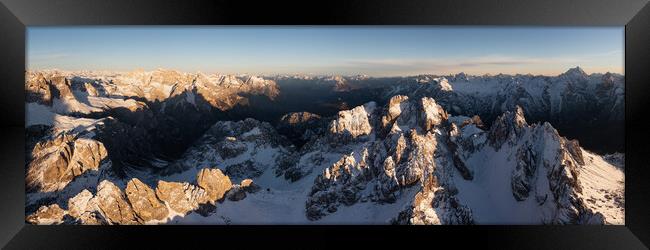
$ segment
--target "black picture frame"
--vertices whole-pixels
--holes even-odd
[[[308,247],[341,246],[337,241],[345,240],[363,243],[409,245],[422,243],[443,246],[443,241],[459,246],[477,245],[497,248],[646,249],[650,244],[650,211],[647,200],[650,175],[646,161],[650,154],[648,126],[645,120],[650,112],[645,108],[650,101],[650,5],[647,0],[614,0],[534,1],[500,0],[478,1],[461,0],[427,1],[350,1],[221,1],[87,0],[83,1],[67,0],[0,0],[0,117],[2,117],[0,165],[0,245],[8,249],[74,249],[135,247],[134,242],[142,242],[146,248],[170,247],[173,243],[194,249],[198,243],[219,244],[228,243],[276,245],[294,247]],[[625,26],[625,143],[626,151],[625,174],[626,226],[437,226],[431,227],[339,226],[42,226],[26,225],[24,219],[24,88],[26,26],[55,25],[191,25],[468,25],[569,26]],[[313,241],[312,245],[301,245],[303,241]]]

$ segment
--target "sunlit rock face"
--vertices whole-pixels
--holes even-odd
[[[331,134],[336,135],[341,139],[346,140],[354,139],[361,136],[368,135],[372,132],[372,127],[369,120],[370,116],[374,110],[376,104],[373,101],[363,106],[359,106],[349,110],[339,112],[337,119],[331,122],[329,126],[329,130]]]
[[[46,105],[52,105],[52,95],[51,84],[45,77],[42,73],[26,73],[26,80],[27,78],[25,89],[27,93],[26,102],[34,102]]]
[[[199,72],[195,74],[187,73],[171,70],[159,69],[151,72],[139,71],[135,71],[117,75],[116,77],[101,79],[104,81],[110,81],[114,84],[115,88],[109,88],[109,94],[143,98],[151,102],[163,102],[166,100],[182,94],[186,101],[192,103],[196,101],[196,98],[201,98],[212,106],[221,110],[226,110],[231,108],[238,104],[246,103],[247,99],[244,95],[250,94],[257,95],[265,95],[272,99],[276,97],[279,93],[279,89],[274,81],[255,76],[213,75],[207,75]]]
[[[77,138],[73,135],[63,133],[43,141],[35,145],[31,153],[32,159],[27,168],[27,174],[26,181],[29,188],[44,192],[49,192],[61,190],[76,177],[88,171],[97,171],[101,163],[107,158],[107,152],[102,143],[92,139],[84,138]]]
[[[125,192],[130,204],[132,205],[134,212],[140,221],[162,220],[166,218],[168,214],[168,210],[164,204],[156,196],[155,191],[135,177],[128,182]]]
[[[63,130],[60,120],[69,117],[88,119],[96,119],[101,118],[105,120],[90,138],[99,141],[111,152],[108,156],[117,175],[124,177],[140,177],[132,173],[158,170],[151,161],[161,160],[166,161],[176,158],[225,113],[235,107],[248,105],[248,98],[262,96],[272,101],[279,95],[279,89],[275,81],[254,76],[210,75],[159,69],[147,72],[141,70],[123,73],[107,73],[97,74],[85,72],[77,73],[58,71],[28,72],[25,87],[27,94],[27,113],[34,113],[27,120],[27,126],[53,126],[49,129],[56,131],[78,129],[74,127],[67,127]],[[66,182],[70,177],[61,176]],[[27,161],[37,158],[28,156]],[[42,142],[41,138],[33,138]]]
[[[159,181],[156,190],[157,197],[158,197],[167,204],[168,204],[172,211],[179,214],[186,214],[193,210],[198,209],[199,205],[208,202],[209,198],[206,191],[196,186],[187,183],[171,182]]]
[[[235,199],[233,197],[229,200],[238,201],[246,198],[245,193],[255,193],[261,188],[254,184],[251,179],[245,179],[239,184],[233,186],[228,176],[223,175],[219,169],[205,169],[200,170],[195,182],[199,185],[194,185],[187,182],[170,182],[158,180],[155,190],[136,178],[130,179],[123,190],[113,182],[106,180],[101,181],[96,188],[97,192],[94,196],[90,191],[85,189],[67,200],[66,204],[67,210],[62,209],[58,204],[45,205],[26,217],[27,222],[35,224],[71,224],[112,225],[156,224],[165,223],[177,216],[184,216],[190,213],[205,214],[211,212],[230,190],[246,192]],[[231,196],[237,195],[232,192]]]
[[[66,211],[60,208],[57,203],[49,206],[43,206],[38,209],[38,211],[26,217],[26,221],[33,224],[45,225],[60,224],[64,223],[64,216],[66,215]]]
[[[94,198],[99,212],[108,224],[139,224],[131,205],[128,201],[124,193],[114,184],[108,181],[102,181],[97,188],[97,193]]]
[[[199,186],[207,191],[209,201],[213,203],[218,200],[222,199],[225,193],[232,187],[232,183],[229,178],[222,173],[220,169],[202,169],[199,173],[197,177],[197,182]]]
[[[549,123],[528,125],[521,107],[506,113],[496,119],[491,128],[485,129],[479,117],[451,117],[431,98],[414,99],[396,95],[389,101],[385,108],[376,108],[376,114],[365,115],[376,119],[361,124],[375,124],[370,129],[369,140],[352,142],[351,153],[343,154],[340,159],[327,167],[316,178],[306,203],[306,214],[310,220],[319,221],[347,207],[364,206],[356,204],[371,202],[382,204],[406,201],[410,206],[398,213],[390,222],[400,224],[474,224],[487,223],[486,210],[475,211],[478,202],[487,202],[483,199],[474,198],[474,188],[503,190],[493,198],[512,205],[499,208],[505,211],[528,211],[530,217],[518,218],[532,223],[555,224],[611,223],[620,219],[621,213],[615,209],[604,209],[586,205],[580,174],[588,168],[602,168],[597,163],[585,167],[584,152],[576,142],[563,138]],[[608,171],[618,172],[614,166],[605,164]],[[604,213],[615,213],[608,222]],[[349,116],[339,116],[339,119],[349,120]],[[316,148],[327,148],[326,143]],[[413,195],[404,197],[404,192]],[[600,178],[591,176],[586,179]]]
[[[91,225],[103,225],[109,223],[102,216],[98,210],[97,204],[98,200],[94,199],[94,195],[88,190],[84,189],[84,190],[68,200],[68,214],[74,218],[74,223],[78,224]]]

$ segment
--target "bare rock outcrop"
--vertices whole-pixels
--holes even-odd
[[[84,189],[84,190],[72,198],[68,199],[68,214],[75,218],[76,223],[80,224],[89,225],[97,225],[108,224],[101,215],[98,210],[97,203],[97,199],[93,199],[94,195],[88,190]]]
[[[515,112],[508,111],[501,115],[497,119],[492,125],[488,134],[488,138],[491,145],[496,149],[500,149],[503,144],[507,142],[513,143],[517,136],[521,135],[524,127],[528,125],[525,120],[523,110],[521,107],[517,106]]]
[[[253,193],[261,189],[249,179],[245,179],[239,184],[233,186],[228,176],[223,175],[219,169],[205,169],[197,176],[197,181],[202,187],[196,186],[186,182],[170,182],[159,180],[155,191],[146,184],[136,178],[131,179],[127,184],[124,192],[117,186],[109,180],[104,180],[99,183],[96,195],[85,189],[67,201],[68,211],[63,210],[56,204],[40,207],[38,211],[26,217],[27,222],[35,224],[60,224],[121,225],[164,223],[172,215],[185,215],[193,211],[205,217],[216,209],[216,202],[226,195],[235,196],[230,200],[240,200],[246,197],[246,193]]]
[[[385,134],[402,132],[404,128],[408,130],[408,129],[414,126],[417,118],[415,114],[416,110],[415,109],[416,107],[409,100],[408,96],[401,95],[397,95],[392,97],[388,102],[387,110],[381,119],[382,130]]]
[[[538,164],[537,157],[537,153],[530,144],[526,144],[518,149],[516,156],[516,165],[511,178],[511,185],[515,199],[518,201],[523,201],[529,196],[529,192],[531,191],[533,183],[532,183],[534,174],[537,169]]]
[[[351,153],[343,155],[339,160],[327,168],[315,180],[306,205],[307,217],[311,220],[316,220],[328,214],[336,211],[339,205],[351,206],[361,200],[382,203],[391,203],[396,201],[399,195],[399,190],[410,187],[421,181],[424,174],[433,172],[436,164],[434,157],[437,150],[437,137],[432,130],[446,122],[447,114],[431,98],[424,98],[417,100],[410,100],[405,96],[395,96],[388,102],[387,107],[375,114],[363,117],[369,118],[367,125],[374,125],[380,129],[368,128],[366,132],[374,131],[374,141],[358,141],[363,144]],[[365,105],[352,110],[360,114]],[[344,120],[339,112],[339,119],[332,124]],[[343,126],[347,128],[352,126]]]
[[[395,217],[391,221],[392,224],[407,225],[438,225],[442,224],[463,225],[474,224],[473,214],[470,208],[461,204],[456,195],[457,190],[441,186],[437,179],[434,175],[430,175],[424,181],[420,191],[415,196],[410,206],[408,206]]]
[[[102,216],[106,220],[108,224],[118,224],[122,225],[135,224],[139,224],[132,207],[122,190],[110,181],[104,180],[97,186],[97,193],[95,197],[98,210]]]
[[[125,191],[127,197],[139,221],[146,222],[153,220],[159,221],[165,219],[168,214],[168,210],[164,204],[157,198],[155,192],[150,187],[143,183],[138,178],[132,178],[127,184]]]
[[[49,82],[42,73],[28,73],[26,76],[27,80],[25,85],[27,95],[26,98],[26,102],[34,102],[42,104],[49,106],[52,105],[52,93],[51,87]]]
[[[426,97],[421,99],[420,100],[420,105],[422,106],[422,110],[420,115],[420,119],[422,126],[425,131],[428,131],[439,125],[444,121],[448,119],[448,114],[441,106],[437,104],[433,98]]]
[[[106,149],[102,143],[93,139],[83,138],[78,138],[70,134],[62,133],[50,139],[36,144],[32,152],[32,160],[27,167],[27,174],[26,179],[27,185],[30,189],[45,192],[57,191],[62,189],[71,181],[76,177],[81,175],[87,171],[94,170],[98,170],[103,160],[107,157],[107,153]]]
[[[232,187],[225,195],[228,200],[234,201],[238,201],[243,199],[247,197],[247,193],[254,193],[260,190],[260,187],[254,183],[251,179],[243,179],[240,184],[234,185]]]
[[[576,145],[563,137],[559,136],[558,132],[548,123],[544,123],[542,127],[543,129],[555,143],[556,149],[555,154],[551,157],[544,157],[543,165],[548,172],[548,179],[551,192],[555,201],[558,212],[550,222],[554,224],[603,224],[606,222],[602,214],[594,211],[586,206],[583,200],[579,198],[583,191],[580,182],[580,173],[579,169],[583,160],[582,155],[577,153],[576,148],[570,149]]]
[[[372,132],[372,127],[370,123],[370,116],[374,111],[376,103],[372,102],[354,108],[350,110],[340,111],[337,118],[329,124],[329,130],[332,134],[339,135],[339,137],[347,139],[353,139],[361,136],[368,135]]]
[[[448,134],[446,142],[447,142],[447,147],[452,157],[454,167],[458,170],[463,178],[467,180],[472,180],[474,175],[472,169],[469,168],[465,162],[461,154],[458,143],[457,138],[459,131],[458,127],[452,123],[448,128]]]
[[[286,114],[285,115],[281,117],[280,122],[289,125],[297,125],[306,124],[320,120],[321,118],[319,115],[308,112],[294,112]]]
[[[64,217],[67,213],[66,211],[60,208],[58,204],[53,204],[49,206],[43,206],[38,209],[38,211],[26,217],[27,222],[34,224],[45,225],[58,224],[62,224],[64,221]]]
[[[98,90],[90,83],[84,83],[84,87],[89,96],[100,96],[100,94]]]
[[[401,115],[402,111],[402,106],[401,104],[409,99],[408,96],[402,95],[398,95],[390,98],[387,105],[387,110],[386,114],[382,117],[382,127],[386,128],[390,124],[392,123]]]
[[[579,142],[576,140],[563,140],[564,144],[564,146],[567,150],[567,151],[572,157],[579,165],[585,165],[585,162]]]
[[[197,179],[198,186],[206,190],[209,202],[213,204],[217,201],[223,198],[224,194],[231,189],[232,185],[230,178],[222,173],[220,169],[213,168],[213,169],[205,168],[198,172]]]
[[[250,193],[254,193],[260,190],[261,188],[250,179],[245,179],[240,182],[240,187],[244,189],[246,192]]]
[[[357,202],[361,197],[359,191],[364,188],[366,183],[370,179],[371,174],[368,170],[368,151],[364,150],[359,156],[353,154],[344,156],[330,167],[326,168],[323,173],[316,178],[308,199],[306,203],[306,211],[307,217],[311,220],[316,220],[329,213],[335,212],[339,204],[351,205]],[[357,162],[356,157],[360,158]]]
[[[191,211],[198,209],[200,205],[208,202],[209,197],[206,191],[198,187],[185,182],[167,182],[160,180],[156,188],[156,196],[161,200],[168,204],[171,209],[175,212],[184,215]]]
[[[434,99],[429,97],[425,97],[418,99],[409,100],[409,96],[398,95],[390,98],[385,114],[382,116],[381,121],[382,130],[384,134],[406,132],[414,128],[419,130],[428,131],[439,125],[448,118],[448,115],[440,105],[438,105]]]
[[[52,97],[62,100],[68,100],[75,99],[74,95],[72,91],[70,79],[65,75],[59,74],[55,74],[48,79],[50,79],[50,83],[52,87]]]

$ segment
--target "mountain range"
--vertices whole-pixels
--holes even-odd
[[[26,72],[26,222],[37,224],[476,224],[624,224],[624,162],[623,139],[624,107],[624,77],[617,74],[587,74],[577,66],[558,76],[508,75],[470,76],[462,73],[448,76],[424,75],[405,77],[332,76],[262,76],[189,73],[167,70],[120,72],[71,72],[48,70]]]

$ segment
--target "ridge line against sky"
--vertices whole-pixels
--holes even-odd
[[[159,68],[175,69],[187,72],[270,75],[284,74],[340,75],[399,76],[426,74],[448,75],[463,72],[474,75],[493,74],[511,74],[558,75],[578,65],[588,73],[602,73],[609,72],[623,74],[624,27],[451,27],[447,26],[403,27],[257,27],[213,27],[209,26],[167,27],[163,26],[137,27],[27,27],[27,70],[37,70],[55,68],[71,71],[89,70],[128,71],[139,68],[149,71]]]
[[[172,71],[184,74],[195,74],[214,75],[218,76],[225,75],[231,75],[243,77],[250,76],[267,77],[290,76],[326,77],[333,77],[337,76],[346,77],[360,77],[383,78],[404,78],[420,76],[428,76],[441,77],[456,76],[460,74],[464,74],[469,77],[485,77],[502,75],[509,76],[525,75],[549,77],[556,77],[566,73],[576,68],[580,68],[586,75],[611,73],[614,74],[623,75],[622,73],[610,72],[611,71],[601,72],[585,72],[581,66],[577,65],[575,67],[569,68],[562,72],[554,75],[546,74],[516,73],[499,73],[469,74],[462,71],[453,73],[441,74],[427,73],[408,75],[396,75],[374,76],[363,74],[330,74],[296,73],[280,74],[276,73],[272,74],[261,74],[239,73],[220,73],[197,71],[186,71],[169,68],[159,68],[147,70],[140,68],[129,70],[67,70],[55,68],[33,69],[27,69],[27,71],[32,73],[45,72],[63,74],[84,74],[88,73],[93,74],[100,74],[104,73],[109,74],[127,74],[139,71],[149,73],[157,71]]]

